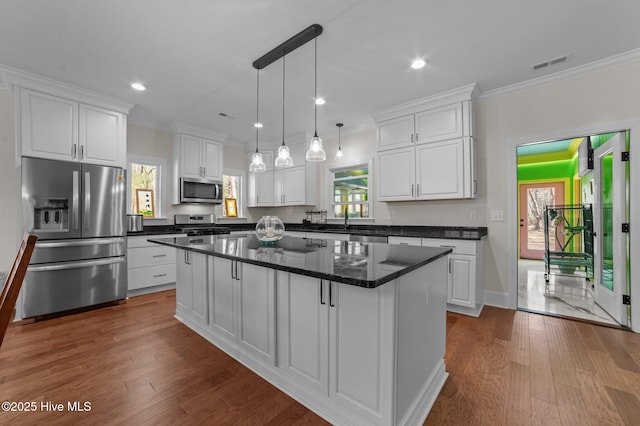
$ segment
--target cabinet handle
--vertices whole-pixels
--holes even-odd
[[[321,305],[325,305],[327,303],[324,301],[323,288],[323,280],[320,280],[320,301]]]
[[[418,182],[416,189],[416,197],[419,197],[420,195],[420,185]]]
[[[332,288],[333,284],[330,280],[329,283],[329,306],[331,307],[335,307],[335,304],[333,303]]]
[[[153,275],[153,278],[158,278],[163,277],[168,275],[165,273],[163,274],[161,274]]]
[[[448,265],[448,271],[450,275],[452,272],[452,260],[453,259],[449,258]]]
[[[474,195],[477,194],[477,181],[478,180],[474,179],[473,184],[473,193]]]
[[[238,261],[236,261],[235,264],[235,274],[236,280],[240,281],[240,278],[238,272]]]
[[[230,264],[231,272],[231,276],[232,280],[235,280],[234,272],[233,265],[234,267],[234,263],[232,260]]]
[[[77,150],[77,145],[75,144],[72,145],[72,150],[71,155],[74,160],[76,158]]]
[[[205,177],[206,175],[206,167],[202,167],[202,177]]]
[[[411,143],[415,142],[414,141],[414,134],[411,134]]]
[[[411,184],[411,197],[414,197],[414,191],[415,185],[413,184]]]
[[[186,249],[185,251],[185,264],[190,265],[189,254],[189,253]]]
[[[81,145],[80,148],[80,159],[84,159],[84,145]]]
[[[416,133],[415,136],[415,142],[417,143],[419,139],[419,133]]]
[[[162,254],[158,255],[154,255],[151,257],[155,258],[166,257],[166,254]]]

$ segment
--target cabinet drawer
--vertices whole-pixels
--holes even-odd
[[[388,243],[391,244],[404,245],[417,246],[421,246],[422,244],[421,238],[412,237],[390,236],[388,238]]]
[[[176,282],[176,264],[170,264],[168,265],[162,265],[143,268],[129,269],[128,272],[128,289],[131,290],[155,286],[165,284]]]
[[[175,264],[176,260],[176,249],[171,247],[155,245],[151,247],[128,249],[127,253],[128,267],[130,269],[166,264]]]
[[[437,239],[429,238],[422,238],[422,246],[435,247],[450,247],[453,249],[453,253],[457,254],[476,255],[476,241],[458,240]]]

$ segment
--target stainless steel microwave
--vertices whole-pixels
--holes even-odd
[[[184,178],[180,178],[180,203],[199,203],[222,204],[223,194],[222,182],[218,181],[213,181],[202,179]]]

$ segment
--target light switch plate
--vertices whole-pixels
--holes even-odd
[[[492,210],[491,213],[491,221],[504,221],[504,211],[502,210]]]

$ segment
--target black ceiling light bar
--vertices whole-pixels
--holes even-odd
[[[321,35],[323,31],[323,27],[318,24],[313,24],[284,42],[253,62],[253,67],[259,70],[264,68],[301,46]]]

